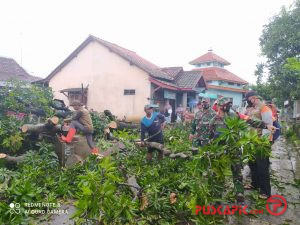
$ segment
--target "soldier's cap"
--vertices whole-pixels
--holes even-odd
[[[82,106],[83,105],[80,101],[76,100],[75,100],[71,102],[70,106]]]
[[[232,100],[231,99],[226,97],[221,97],[223,98],[218,99],[217,104],[220,106],[230,103],[232,103]]]
[[[250,91],[246,93],[244,98],[243,101],[247,101],[248,98],[254,96],[258,96],[258,94],[254,91]]]
[[[144,106],[144,110],[145,109],[158,108],[159,106],[155,104],[148,104]]]

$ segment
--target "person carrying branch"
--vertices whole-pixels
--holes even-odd
[[[244,120],[252,127],[264,129],[270,130],[268,131],[273,132],[277,129],[275,127],[264,121],[266,120],[253,119],[243,114],[231,112],[230,110],[232,106],[232,102],[229,98],[223,97],[217,101],[218,106],[218,112],[210,122],[210,129],[213,134],[215,140],[220,134],[218,130],[220,128],[226,128],[225,117],[237,117]],[[231,167],[233,178],[234,187],[235,187],[237,201],[241,203],[244,202],[244,192],[242,172],[241,151],[238,151],[234,158],[232,159],[232,163]]]
[[[142,146],[145,146],[145,140],[149,142],[156,142],[162,144],[163,144],[163,134],[162,130],[165,126],[166,125],[166,121],[165,116],[159,113],[155,112],[153,112],[153,107],[154,109],[155,105],[149,104],[144,107],[144,110],[146,114],[141,121],[141,138]],[[152,161],[152,156],[153,152],[157,149],[149,147],[148,147],[147,158],[148,162]],[[157,152],[158,156],[158,158],[160,161],[163,157],[163,153],[160,151]],[[148,133],[148,138],[146,140],[145,138],[146,133]]]
[[[63,142],[70,143],[72,142],[74,136],[78,130],[83,132],[85,134],[87,141],[88,144],[91,149],[91,153],[97,155],[99,154],[99,150],[95,146],[94,142],[93,141],[93,132],[94,130],[92,120],[89,111],[82,107],[82,103],[78,101],[73,101],[71,105],[75,110],[75,113],[73,117],[64,120],[65,123],[70,123],[70,128],[68,132],[67,136],[61,136],[61,139]]]
[[[260,127],[262,129],[257,129],[259,135],[262,136],[266,135],[272,145],[275,139],[279,137],[278,130],[279,128],[276,129],[276,124],[273,122],[276,121],[276,118],[273,118],[272,111],[270,107],[264,103],[261,97],[254,91],[250,91],[246,93],[245,98],[248,104],[253,106],[253,109],[250,114],[250,118],[255,119],[261,120],[269,126],[275,126],[275,132],[269,132],[271,130]],[[249,162],[249,166],[251,171],[251,176],[252,182],[249,188],[259,189],[260,193],[260,198],[265,199],[269,198],[271,195],[270,174],[269,169],[270,162],[268,156],[263,156],[257,155],[254,162]]]

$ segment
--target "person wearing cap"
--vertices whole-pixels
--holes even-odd
[[[251,126],[257,128],[264,128],[272,130],[275,128],[273,126],[269,126],[261,120],[256,119],[252,119],[241,114],[232,112],[230,110],[232,106],[232,102],[229,98],[223,97],[218,100],[218,112],[212,120],[211,119],[210,126],[210,130],[215,138],[216,138],[221,134],[217,132],[218,128],[227,128],[226,124],[225,123],[225,118],[228,117],[237,117],[244,120]],[[240,202],[244,202],[244,192],[242,172],[242,163],[240,159],[241,159],[241,152],[238,152],[235,159],[233,159],[233,163],[234,162],[231,166],[231,168],[233,176],[233,180],[235,188],[235,190],[237,194],[237,201]]]
[[[260,197],[265,199],[271,196],[271,191],[270,178],[269,167],[270,163],[269,161],[269,157],[265,156],[257,155],[254,162],[249,162],[249,166],[251,171],[251,178],[252,180],[250,188],[259,189],[261,194]],[[250,118],[255,119],[261,120],[270,127],[273,126],[272,110],[265,104],[263,102],[261,97],[259,97],[255,91],[250,91],[245,95],[245,99],[249,105],[253,105],[253,110],[251,111]],[[270,131],[270,129],[257,129],[258,133],[262,136],[267,135],[271,143],[273,140],[273,135],[274,131]]]
[[[78,130],[83,132],[85,134],[87,141],[88,144],[91,149],[91,153],[94,154],[98,155],[99,154],[99,150],[95,147],[95,145],[93,141],[93,132],[94,130],[92,120],[89,112],[87,109],[83,108],[81,102],[77,101],[73,101],[71,105],[75,110],[75,112],[72,118],[66,119],[63,121],[66,123],[70,123],[70,128],[68,132],[67,136],[61,136],[61,139],[63,142],[70,143],[72,142],[74,136]]]
[[[209,127],[210,122],[215,115],[215,113],[210,107],[209,100],[205,99],[198,103],[201,103],[201,108],[196,114],[194,119],[192,123],[192,131],[189,137],[189,140],[193,140],[194,145],[197,146],[204,146],[208,144],[210,140],[210,136]]]
[[[162,130],[165,126],[166,125],[166,121],[165,116],[160,113],[152,111],[156,106],[151,104],[144,106],[144,110],[146,114],[142,119],[141,122],[141,138],[142,146],[145,146],[145,136],[147,132],[148,134],[147,142],[156,142],[161,144],[165,143],[163,141],[163,134]],[[156,149],[154,148],[148,147],[147,158],[148,162],[152,161],[153,153]],[[158,158],[160,161],[163,157],[163,153],[160,151],[157,152],[158,156]]]
[[[217,105],[218,111],[216,115],[214,116],[210,122],[209,126],[209,130],[214,139],[216,139],[220,134],[218,131],[219,128],[226,128],[225,119],[227,117],[236,117],[238,116],[234,113],[230,111],[230,110],[232,106],[232,102],[229,98],[223,97],[219,99],[218,98]],[[233,162],[231,166],[231,171],[232,171],[234,187],[236,194],[237,201],[241,203],[244,202],[244,190],[243,186],[242,167],[241,156],[241,152],[238,152],[235,159],[233,159]]]

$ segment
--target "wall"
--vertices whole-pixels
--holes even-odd
[[[211,81],[207,81],[205,82],[209,85],[213,85],[227,87],[239,89],[243,89],[243,85],[242,84],[238,85],[237,83],[229,84],[229,82],[225,81],[220,81],[215,80]]]
[[[144,114],[144,105],[149,103],[150,93],[150,83],[148,79],[148,74],[134,65],[130,65],[129,62],[118,55],[110,51],[105,47],[96,42],[90,42],[79,54],[51,79],[49,86],[53,88],[55,97],[65,100],[67,98],[58,91],[68,88],[74,88],[81,87],[82,82],[85,88],[88,84],[88,101],[87,105],[89,109],[93,109],[97,111],[102,111],[106,109],[111,110],[111,112],[119,118],[126,116],[127,120],[139,120]],[[136,95],[124,95],[124,89],[135,89]]]
[[[208,62],[206,63],[202,63],[195,65],[197,68],[203,68],[214,67],[218,67],[223,68],[224,66],[225,65],[218,62]]]
[[[233,98],[233,105],[237,106],[241,106],[242,104],[242,93],[228,91],[224,90],[210,89],[205,91],[207,92],[205,93],[212,94],[221,95],[225,97]]]

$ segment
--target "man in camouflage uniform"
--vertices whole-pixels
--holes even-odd
[[[202,107],[196,114],[192,124],[192,133],[189,138],[191,139],[189,140],[194,140],[193,142],[195,146],[204,146],[208,144],[211,137],[210,136],[211,132],[209,130],[209,124],[212,119],[215,115],[215,112],[210,108],[209,101],[205,99],[201,102]]]
[[[242,114],[230,112],[230,110],[232,106],[232,101],[228,98],[222,97],[222,98],[218,100],[218,112],[211,121],[210,124],[210,130],[213,134],[215,139],[216,138],[221,134],[216,130],[219,128],[226,128],[225,119],[227,117],[239,117],[239,118],[244,120],[251,126],[257,128],[264,128],[273,131],[275,127],[265,124],[263,121],[255,119],[251,119],[247,116]],[[234,157],[233,159],[233,163],[231,166],[232,173],[233,175],[233,179],[235,190],[237,194],[237,201],[242,202],[244,202],[244,192],[242,172],[241,151],[237,152],[235,159]]]
[[[237,117],[237,113],[230,112],[230,109],[232,105],[232,101],[228,98],[222,97],[223,98],[219,99],[217,103],[218,107],[218,111],[216,115],[214,116],[210,122],[210,129],[208,129],[212,132],[214,139],[218,137],[220,134],[218,131],[219,128],[226,128],[225,119],[227,117]],[[244,200],[244,194],[242,171],[241,152],[239,152],[241,151],[237,152],[236,156],[233,160],[234,163],[231,166],[232,173],[233,177],[233,181],[235,189],[235,191],[237,195],[237,201],[239,202],[243,202]]]

